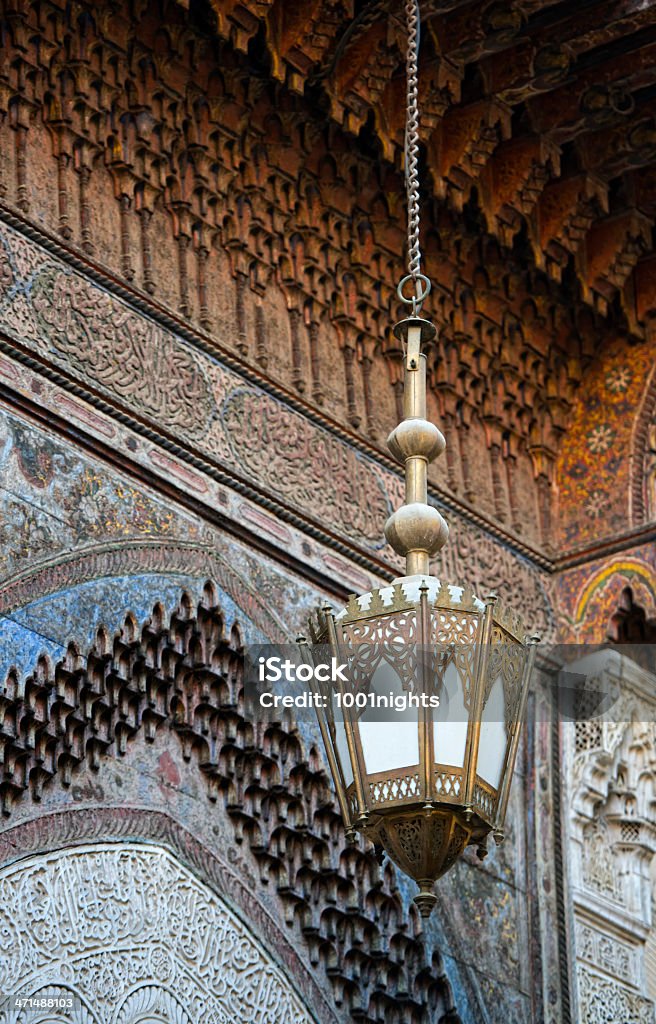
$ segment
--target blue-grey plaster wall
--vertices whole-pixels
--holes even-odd
[[[148,619],[155,603],[159,601],[171,612],[179,603],[182,592],[186,590],[195,602],[200,599],[204,580],[182,575],[141,574],[112,577],[85,582],[58,593],[41,598],[6,616],[0,617],[0,680],[13,665],[23,674],[30,671],[41,654],[47,653],[54,662],[64,655],[67,643],[72,640],[76,641],[84,652],[92,643],[98,627],[103,624],[112,634],[119,629],[128,612],[132,612],[139,623]],[[265,642],[265,638],[259,629],[251,623],[228,595],[222,592],[218,597],[228,628],[238,621],[244,643]]]

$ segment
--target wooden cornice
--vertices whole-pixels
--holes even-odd
[[[423,137],[433,191],[461,209],[473,194],[481,197],[487,228],[507,246],[525,224],[537,263],[559,279],[564,264],[573,258],[569,180],[582,172],[594,175],[596,192],[622,193],[616,182],[656,165],[656,135],[653,97],[656,93],[656,29],[651,8],[640,0],[603,0],[572,7],[545,0],[512,0],[508,3],[424,0],[420,71]],[[369,0],[355,17],[351,0],[315,0],[300,7],[291,0],[210,0],[218,34],[245,51],[263,37],[274,77],[298,93],[320,88],[332,119],[349,132],[358,134],[366,124],[373,124],[384,154],[401,166],[403,139],[403,6],[390,0]],[[632,261],[626,263],[626,238],[617,233],[614,216],[625,209],[621,197],[610,211],[602,200],[575,218],[582,236],[605,251],[615,249],[592,284],[583,261],[571,262],[586,300],[599,307],[621,292],[633,274],[635,302],[626,311],[633,332],[642,333],[642,323],[634,311],[656,306],[656,295],[643,296],[645,277],[634,271],[652,243],[634,249]],[[641,196],[633,216],[644,217],[640,236],[647,240],[654,215],[652,199]],[[549,188],[550,237],[545,237],[538,212]],[[566,199],[561,208],[554,198],[560,194]]]

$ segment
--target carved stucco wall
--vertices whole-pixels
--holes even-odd
[[[131,351],[158,342],[162,330],[93,283],[84,281],[15,231],[4,236],[13,281],[5,293],[5,331],[78,376],[75,384],[5,355],[0,361],[0,382],[15,398],[1,407],[2,589],[0,593],[1,664],[4,673],[12,663],[27,674],[42,651],[59,661],[72,638],[84,649],[102,622],[110,639],[131,610],[135,624],[147,619],[157,599],[170,611],[177,602],[176,588],[185,587],[194,604],[208,575],[217,580],[227,621],[238,620],[243,635],[289,636],[327,591],[307,578],[309,572],[352,590],[364,590],[394,567],[394,560],[378,565],[370,520],[360,522],[357,547],[342,547],[352,508],[386,493],[385,503],[398,501],[399,479],[390,469],[244,380],[171,334],[163,348],[174,369],[179,358],[193,361],[197,372],[220,378],[209,430],[185,435],[185,406],[148,389],[143,409],[106,360],[107,351]],[[482,865],[466,862],[441,883],[445,910],[432,928],[431,941],[440,951],[464,1021],[528,1022],[532,1001],[544,1002],[548,1021],[561,1024],[559,982],[533,965],[555,957],[551,813],[548,803],[548,769],[541,799],[544,812],[535,833],[525,821],[536,765],[527,760],[519,771],[510,816],[509,841]],[[477,590],[494,588],[520,606],[547,637],[555,630],[548,576],[471,521],[451,514],[451,539],[434,570],[452,579],[467,578]],[[199,448],[226,431],[249,438],[243,487],[239,490],[238,445],[223,445],[212,462],[194,463]],[[155,427],[182,434],[176,450],[124,414],[131,406]],[[93,355],[99,343],[103,386],[114,407],[93,395]],[[61,349],[62,324],[80,333],[78,349]],[[272,465],[268,453],[278,437],[285,441],[286,463]],[[72,785],[78,798],[98,792],[92,778]],[[316,495],[322,534],[315,531],[306,513]],[[40,303],[33,298],[55,278],[61,291]],[[539,906],[530,912],[525,894],[540,884]],[[212,514],[219,508],[229,529],[220,528]],[[60,791],[56,802],[70,803],[71,790]],[[90,351],[83,376],[80,358],[86,344]],[[530,943],[536,961],[528,963],[522,952]],[[95,325],[91,335],[83,333],[86,321]],[[119,788],[114,797],[119,804],[127,795]],[[229,532],[246,528],[240,540]],[[254,546],[265,539],[268,553]]]
[[[352,590],[365,590],[395,563],[381,563],[368,514],[384,500],[375,517],[399,497],[399,477],[372,457],[243,379],[207,353],[194,353],[184,340],[169,334],[161,350],[173,369],[192,365],[217,381],[208,430],[185,433],[186,415],[194,406],[196,391],[187,404],[147,389],[144,407],[131,395],[138,383],[117,378],[106,353],[159,345],[164,331],[92,282],[83,280],[16,231],[6,231],[4,254],[12,277],[4,296],[5,331],[48,357],[40,367],[5,356],[0,360],[0,383],[14,395],[1,409],[2,590],[0,594],[0,666],[4,674],[12,663],[27,673],[43,650],[58,661],[71,638],[84,645],[103,621],[110,637],[131,610],[137,623],[147,618],[156,599],[173,609],[181,586],[196,600],[208,575],[220,581],[227,617],[237,619],[245,635],[288,636],[326,592],[306,577],[307,570]],[[511,814],[511,842],[481,867],[465,863],[441,883],[450,912],[437,927],[435,942],[444,953],[459,1007],[472,1007],[468,1020],[526,1022],[531,998],[544,1000],[546,1019],[558,1024],[564,1019],[558,982],[549,971],[529,970],[521,951],[530,944],[535,960],[547,965],[557,959],[550,760],[542,721]],[[466,576],[476,588],[494,588],[518,605],[547,638],[555,634],[554,593],[561,631],[575,621],[596,632],[618,584],[628,573],[649,583],[654,546],[627,558],[598,562],[598,588],[592,587],[589,565],[566,574],[555,589],[549,576],[466,518],[450,514],[451,539],[434,570],[453,579]],[[167,447],[138,420],[140,409],[155,428],[180,432],[180,448]],[[101,356],[102,385],[113,406],[93,396],[93,359]],[[363,502],[366,516],[356,522],[357,546],[347,550],[349,516]],[[238,432],[251,428],[240,487]],[[250,533],[239,541],[211,517],[218,507],[232,531],[245,527]],[[285,463],[269,459],[270,446],[280,437],[285,445]],[[49,361],[74,375],[75,384],[44,371]],[[67,348],[65,328],[80,332],[78,349]],[[534,776],[542,782],[536,808],[529,805]],[[526,908],[526,894],[538,885],[538,909]],[[321,531],[314,530],[310,513],[316,498]],[[117,469],[104,445],[119,453],[123,466]],[[220,435],[222,445],[210,454],[207,444]],[[85,318],[95,326],[92,336],[84,335]],[[211,461],[193,462],[204,447]],[[268,554],[253,545],[264,537]],[[300,469],[313,466],[311,481]],[[295,572],[282,562],[295,558]]]
[[[10,1005],[0,1013],[3,1024],[38,1024],[63,1017],[77,1024],[156,1024],[231,1024],[235,1022],[309,1024],[315,1021],[272,956],[221,898],[167,850],[139,842],[128,845],[99,843],[27,858],[0,869],[0,933],[3,942],[0,963],[0,991],[15,998],[74,998],[72,1014],[43,1010],[33,1014]]]
[[[562,725],[565,753],[562,776],[566,794],[565,839],[569,873],[568,902],[573,939],[578,1017],[582,1024],[615,1024],[620,1021],[654,1024],[656,1013],[648,978],[646,955],[653,942],[652,873],[650,869],[656,849],[656,744],[654,678],[633,662],[614,652],[602,652],[581,658],[572,669],[588,676],[590,687],[610,696],[613,704],[602,714],[590,715]]]
[[[269,915],[321,977],[326,952],[335,941],[344,959],[330,972],[339,988],[341,976],[356,971],[358,985],[370,993],[382,968],[396,991],[404,989],[397,970],[397,950],[404,949],[406,960],[420,939],[425,945],[434,983],[447,977],[462,1021],[528,1023],[532,999],[541,997],[534,962],[522,954],[530,942],[539,950],[541,924],[526,911],[536,841],[526,826],[532,767],[523,761],[513,787],[506,843],[480,864],[471,850],[458,868],[440,883],[440,908],[422,932],[409,906],[414,888],[388,865],[380,870],[369,850],[346,851],[318,755],[318,740],[295,728],[256,730],[235,711],[240,676],[218,669],[224,658],[236,666],[234,650],[214,655],[218,611],[207,617],[208,591],[195,615],[189,604],[140,628],[131,615],[113,642],[103,632],[88,659],[73,652],[54,671],[43,659],[24,683],[11,676],[3,693],[5,729],[2,740],[5,761],[18,769],[5,775],[6,817],[0,828],[0,862],[23,848],[41,850],[93,836],[124,838],[143,839],[154,816],[170,815],[179,826],[231,865],[248,887],[258,932]],[[146,649],[159,651],[158,664],[138,686],[132,677],[147,661]],[[197,664],[201,648],[212,661],[212,671]],[[114,687],[119,686],[131,708],[127,720],[121,712],[123,699]],[[171,674],[178,663],[198,665],[195,670]],[[378,968],[369,959],[369,943],[376,943]],[[39,725],[23,738],[24,728],[35,715]],[[212,688],[205,697],[197,687],[197,676]],[[33,745],[44,740],[47,751],[45,761]],[[357,965],[363,955],[372,971],[361,973]],[[90,686],[98,699],[79,703]],[[556,991],[551,1022],[559,1023]],[[230,621],[220,617],[233,644]],[[116,822],[103,816],[109,809],[117,814]],[[225,888],[236,893],[234,876]],[[17,735],[10,739],[11,723],[16,723]],[[193,640],[194,657],[184,654]],[[352,1019],[343,1008],[339,1020]],[[180,692],[186,709],[182,722]],[[158,691],[154,707],[148,695]]]

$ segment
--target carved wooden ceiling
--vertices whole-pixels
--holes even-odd
[[[380,451],[381,440],[402,413],[402,354],[390,326],[397,317],[396,284],[402,271],[404,205],[401,174],[405,94],[403,0],[29,0],[0,0],[0,204],[4,215],[46,227],[60,242],[126,287],[216,343],[336,429]],[[617,421],[636,417],[656,338],[656,265],[652,238],[656,194],[656,4],[642,0],[581,0],[575,5],[534,1],[441,3],[425,1],[420,61],[424,178],[424,265],[434,284],[428,311],[441,329],[429,357],[431,415],[450,437],[444,474],[431,482],[474,516],[485,507],[495,525],[548,553],[557,549],[554,531],[571,500],[567,544],[643,523],[643,443],[634,461],[623,459],[621,481],[615,463],[618,423],[588,422],[590,398],[580,386],[610,353],[640,352],[640,364],[624,370],[636,394],[617,385]],[[640,496],[630,511],[618,500],[612,517],[591,506],[582,531],[580,506],[589,491],[606,502],[631,490]],[[569,485],[585,461],[582,494]],[[587,435],[584,460],[575,441]],[[609,408],[605,390],[597,405]]]
[[[619,298],[634,332],[641,334],[647,317],[656,310],[656,259],[653,254],[652,225],[656,210],[656,3],[646,0],[578,0],[574,3],[545,0],[424,0],[420,68],[422,131],[427,171],[435,193],[460,210],[474,197],[489,228],[506,245],[523,230],[538,266],[556,280],[574,270],[583,298],[603,314]],[[303,0],[209,0],[219,34],[245,52],[264,36],[274,76],[295,91],[322,95],[332,118],[352,134],[373,127],[386,157],[401,163],[404,108],[404,10],[402,0]]]

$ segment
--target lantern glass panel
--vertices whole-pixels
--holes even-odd
[[[507,744],[507,733],[504,718],[504,693],[502,676],[498,675],[494,682],[489,696],[484,708],[481,720],[480,739],[478,752],[477,775],[495,789],[499,787],[501,779]]]
[[[416,766],[419,760],[418,726],[416,722],[368,722],[360,719],[360,734],[367,774],[371,774]]]
[[[433,725],[435,762],[439,764],[463,768],[469,716],[464,704],[464,693],[462,677],[452,660],[448,665],[442,679],[442,684],[439,688],[440,705],[433,713]]]
[[[380,662],[371,680],[369,694],[376,706],[369,703],[359,717],[359,729],[366,770],[369,774],[417,765],[419,761],[418,714],[416,707],[404,711],[391,709],[382,702],[380,707],[375,703],[379,697],[388,702],[407,698],[408,693],[399,674],[388,660]]]

